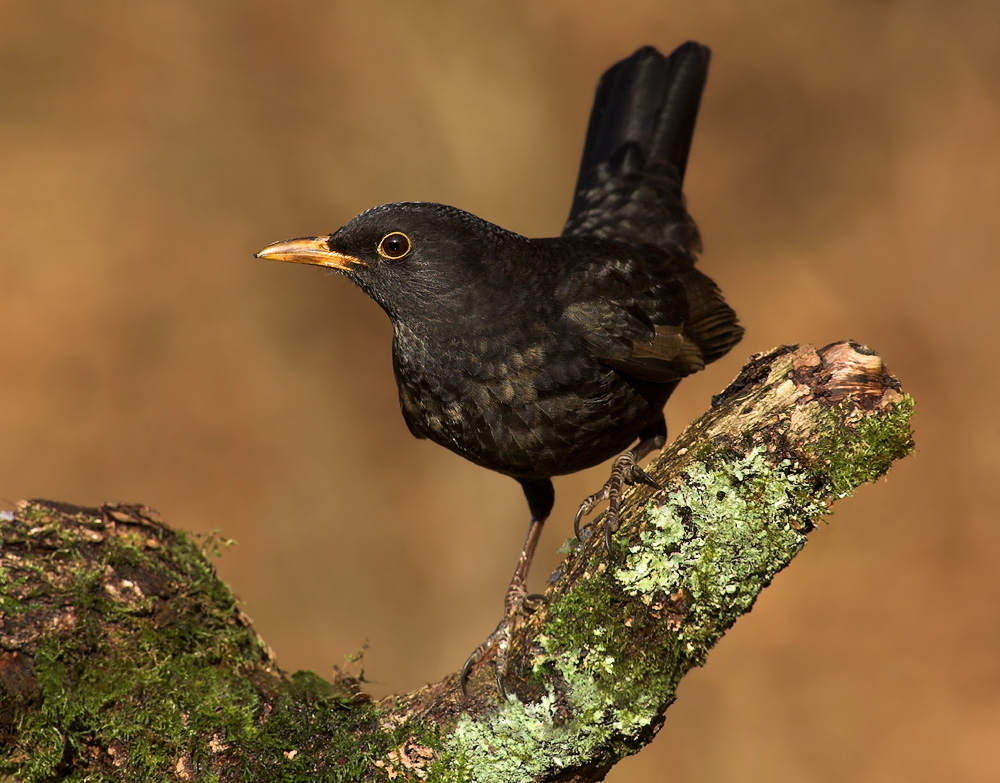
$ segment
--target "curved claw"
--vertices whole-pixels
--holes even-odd
[[[610,480],[600,490],[584,499],[575,515],[573,524],[575,537],[579,540],[581,539],[581,522],[583,518],[591,513],[597,505],[605,500],[609,498],[609,491],[612,483]]]
[[[614,561],[615,556],[612,547],[613,537],[618,529],[617,519],[614,520],[616,524],[612,524],[611,516],[606,514],[604,530],[605,545],[609,560]]]
[[[468,694],[467,687],[470,674],[473,667],[480,659],[480,651],[478,647],[466,660],[461,670],[460,677],[460,686],[462,691],[463,697],[468,698]]]
[[[663,487],[648,473],[638,465],[634,465],[631,475],[632,483],[641,483],[660,491]]]
[[[584,516],[588,515],[592,509],[588,498],[580,506],[574,518],[573,524],[574,534],[579,541],[581,538],[581,522]]]
[[[500,694],[505,702],[508,698],[508,693],[503,682],[501,667],[497,666],[495,670],[495,680]]]

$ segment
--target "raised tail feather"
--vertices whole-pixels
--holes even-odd
[[[694,254],[701,248],[696,227],[685,210],[681,189],[701,98],[707,77],[710,49],[690,40],[665,57],[649,45],[611,67],[599,81],[588,127],[577,185],[564,235],[591,236],[619,239],[635,244],[669,245]]]

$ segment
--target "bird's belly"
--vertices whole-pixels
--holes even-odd
[[[507,375],[498,381],[481,382],[465,377],[458,383],[443,382],[436,373],[433,381],[411,378],[409,383],[400,385],[400,404],[411,429],[482,466],[520,479],[539,478],[569,473],[595,465],[625,450],[642,430],[658,420],[671,387],[651,384],[639,385],[627,382],[612,370],[593,374],[589,380],[547,387],[527,379],[520,381],[517,375]]]

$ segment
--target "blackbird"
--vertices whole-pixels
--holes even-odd
[[[637,461],[666,442],[663,406],[681,379],[726,354],[744,333],[716,285],[693,265],[701,246],[698,229],[686,210],[682,184],[710,56],[708,47],[688,41],[666,57],[648,45],[610,68],[598,83],[570,214],[559,238],[526,238],[454,207],[424,202],[389,203],[367,210],[330,235],[275,242],[256,255],[261,258],[325,266],[343,273],[381,306],[393,325],[392,360],[403,416],[413,436],[429,439],[482,466],[512,477],[521,484],[532,515],[528,533],[506,596],[504,620],[464,665],[461,681],[464,689],[471,666],[497,647],[497,678],[501,691],[509,630],[526,597],[525,581],[541,528],[554,503],[552,476],[571,473],[603,462],[639,442],[614,461],[610,481],[582,504],[574,526],[602,500],[609,499],[604,528],[609,550],[623,484],[641,481],[655,485]]]

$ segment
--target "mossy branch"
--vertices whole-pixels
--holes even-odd
[[[636,488],[627,500],[611,560],[599,534],[575,543],[546,594],[547,600],[515,633],[505,683],[511,696],[499,698],[489,665],[475,671],[467,700],[461,695],[455,674],[413,693],[372,702],[348,676],[329,683],[312,673],[283,673],[210,563],[213,540],[200,541],[169,528],[147,507],[113,505],[86,509],[44,501],[23,502],[0,519],[0,771],[20,780],[333,781],[391,780],[474,781],[592,781],[653,738],[685,672],[703,663],[710,648],[804,545],[807,535],[832,502],[880,476],[913,447],[908,423],[913,407],[877,356],[862,346],[843,342],[824,349],[785,347],[752,358],[735,382],[648,468],[664,489]]]

